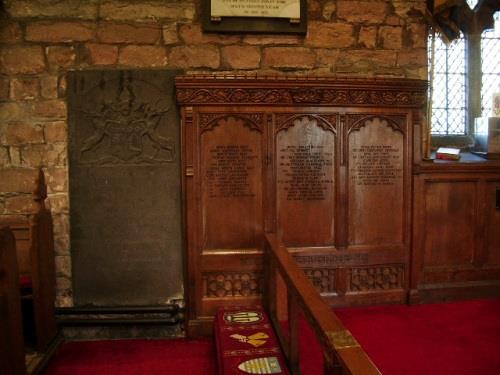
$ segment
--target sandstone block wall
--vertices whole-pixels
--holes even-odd
[[[46,172],[49,189],[49,202],[54,215],[55,228],[58,306],[72,306],[71,264],[67,160],[67,119],[65,75],[67,71],[78,69],[121,69],[182,68],[188,73],[210,72],[261,74],[388,76],[426,79],[427,73],[427,28],[424,20],[425,0],[308,0],[308,35],[203,34],[199,15],[202,0],[4,0],[0,26],[0,215],[27,215],[33,208],[30,194],[35,176],[35,168],[42,166]]]

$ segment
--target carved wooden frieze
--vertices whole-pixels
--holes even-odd
[[[180,77],[176,80],[177,90],[177,101],[183,105],[206,104],[249,104],[256,105],[260,104],[269,105],[316,105],[339,106],[354,105],[399,106],[423,106],[426,99],[426,85],[421,81],[389,79],[366,80],[356,79],[316,79],[312,78],[304,79],[296,78],[262,77],[243,78],[237,77],[231,81],[234,85],[227,84],[229,80],[226,80],[224,87],[218,87],[218,81],[225,77],[211,76],[193,76],[189,77]]]
[[[369,259],[369,253],[342,253],[340,254],[310,255],[294,255],[294,260],[301,266],[305,268],[312,267],[340,267],[352,265],[363,264],[368,263]]]
[[[320,293],[331,293],[335,291],[335,270],[333,269],[320,268],[316,269],[310,269],[304,268],[306,269],[302,269],[308,278],[318,291]]]
[[[388,265],[386,266],[376,266],[353,268],[350,271],[348,287],[350,291],[356,292],[377,291],[381,290],[398,289],[403,288],[404,278],[404,265]]]
[[[210,298],[239,297],[259,296],[262,294],[263,278],[262,272],[211,272],[203,274],[204,288],[204,297]]]

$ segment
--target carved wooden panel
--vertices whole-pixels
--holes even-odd
[[[348,144],[348,178],[348,244],[355,245],[403,244],[406,219],[405,182],[405,121],[378,115],[356,115],[348,117],[348,130],[347,134]]]
[[[400,289],[404,287],[404,265],[386,265],[382,266],[376,266],[357,268],[353,268],[350,270],[349,283],[349,290],[352,291],[363,292],[385,290],[396,289]]]
[[[80,71],[68,74],[69,166],[71,222],[71,242],[74,300],[77,305],[151,305],[162,303],[182,293],[181,196],[178,113],[173,98],[173,80],[177,71]]]
[[[200,154],[202,194],[203,249],[255,248],[260,244],[262,232],[262,126],[263,114],[208,114],[202,113],[200,117]]]
[[[208,272],[203,274],[204,290],[204,298],[211,298],[238,297],[259,296],[262,294],[263,284],[263,277],[262,272],[233,272],[227,271],[225,272]]]
[[[291,247],[298,246],[333,245],[334,241],[335,213],[335,189],[336,115],[287,115],[281,114],[277,116],[276,127],[276,195],[278,226],[278,232],[284,244]]]
[[[312,269],[304,268],[304,272],[309,279],[316,288],[318,292],[323,294],[326,293],[333,293],[336,291],[335,286],[335,269],[330,269],[322,268]]]

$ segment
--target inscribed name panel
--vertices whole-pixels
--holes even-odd
[[[201,140],[200,155],[201,173],[203,244],[203,249],[220,249],[253,248],[259,247],[262,236],[262,128],[263,114],[200,114],[200,124]]]
[[[336,115],[321,116],[317,115],[305,115],[279,114],[277,118],[276,151],[276,181],[278,232],[282,240],[286,246],[326,246],[334,244],[335,190],[335,152],[336,132],[335,123]]]
[[[401,125],[383,117],[367,116],[359,115],[360,119],[354,116],[350,118],[348,130],[348,164],[347,168],[348,200],[348,241],[350,245],[377,245],[402,244],[404,240],[404,227],[405,217],[404,194],[404,134]]]

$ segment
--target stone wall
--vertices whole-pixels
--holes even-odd
[[[309,23],[307,36],[234,34],[230,35],[202,34],[199,12],[201,1],[179,0],[3,0],[0,36],[1,45],[0,54],[0,215],[26,215],[32,210],[31,193],[36,167],[44,167],[48,180],[50,206],[54,214],[55,230],[58,306],[72,306],[67,163],[67,114],[64,76],[69,69],[180,68],[189,72],[211,72],[261,74],[390,76],[426,79],[427,60],[426,43],[427,30],[424,19],[425,0],[308,0]]]

